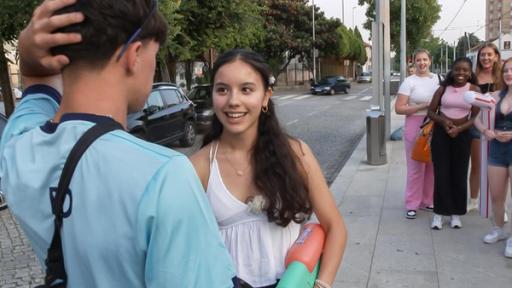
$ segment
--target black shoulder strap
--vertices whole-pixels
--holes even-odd
[[[92,143],[103,135],[111,131],[119,129],[123,130],[123,127],[117,122],[113,120],[96,124],[84,133],[73,147],[65,163],[57,188],[50,188],[50,196],[52,211],[55,216],[54,221],[54,234],[50,246],[47,251],[45,284],[37,287],[66,287],[67,281],[67,276],[64,265],[64,259],[62,250],[61,235],[60,231],[63,223],[63,218],[69,216],[72,208],[72,197],[70,192],[69,185],[75,169],[80,159],[84,153]],[[67,195],[69,198],[69,208],[64,212],[64,203]]]

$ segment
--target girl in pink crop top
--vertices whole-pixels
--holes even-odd
[[[467,84],[461,87],[447,86],[443,95],[441,99],[440,112],[444,115],[452,119],[456,119],[467,118],[467,117],[471,111],[472,106],[463,99],[464,92],[470,91],[471,83],[465,83]]]
[[[476,84],[476,77],[471,70],[471,60],[464,57],[456,60],[441,87],[435,92],[429,108],[428,115],[435,123],[431,141],[431,150],[434,169],[434,214],[431,225],[432,229],[441,230],[443,225],[442,216],[451,216],[450,227],[455,228],[461,228],[462,224],[460,216],[466,214],[467,192],[467,177],[471,144],[471,137],[469,129],[473,124],[474,119],[479,112],[479,108],[473,107],[465,102],[463,98],[464,93],[470,90],[479,92],[480,90]]]

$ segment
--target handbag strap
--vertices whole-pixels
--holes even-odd
[[[67,281],[67,275],[65,269],[61,238],[61,230],[64,218],[68,217],[71,213],[72,205],[72,198],[69,187],[70,182],[76,167],[80,159],[84,153],[92,143],[103,135],[111,131],[119,129],[124,130],[121,124],[110,118],[109,120],[96,124],[85,132],[79,139],[72,149],[66,160],[57,188],[53,187],[50,188],[50,198],[52,209],[54,216],[54,232],[51,244],[47,251],[45,284],[37,287],[66,287]],[[69,208],[64,212],[64,203],[67,195],[69,198]]]

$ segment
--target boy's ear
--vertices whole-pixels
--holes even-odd
[[[140,63],[139,60],[140,55],[142,47],[142,42],[138,41],[137,41],[130,44],[125,53],[125,65],[129,72],[134,72],[138,67],[136,66]]]

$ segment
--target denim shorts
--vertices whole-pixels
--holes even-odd
[[[475,126],[471,126],[469,130],[471,137],[471,139],[476,139],[480,140],[481,134],[481,133]]]
[[[488,160],[488,164],[494,166],[503,167],[507,167],[512,166],[512,142],[503,143],[493,139],[490,143],[490,148]]]

